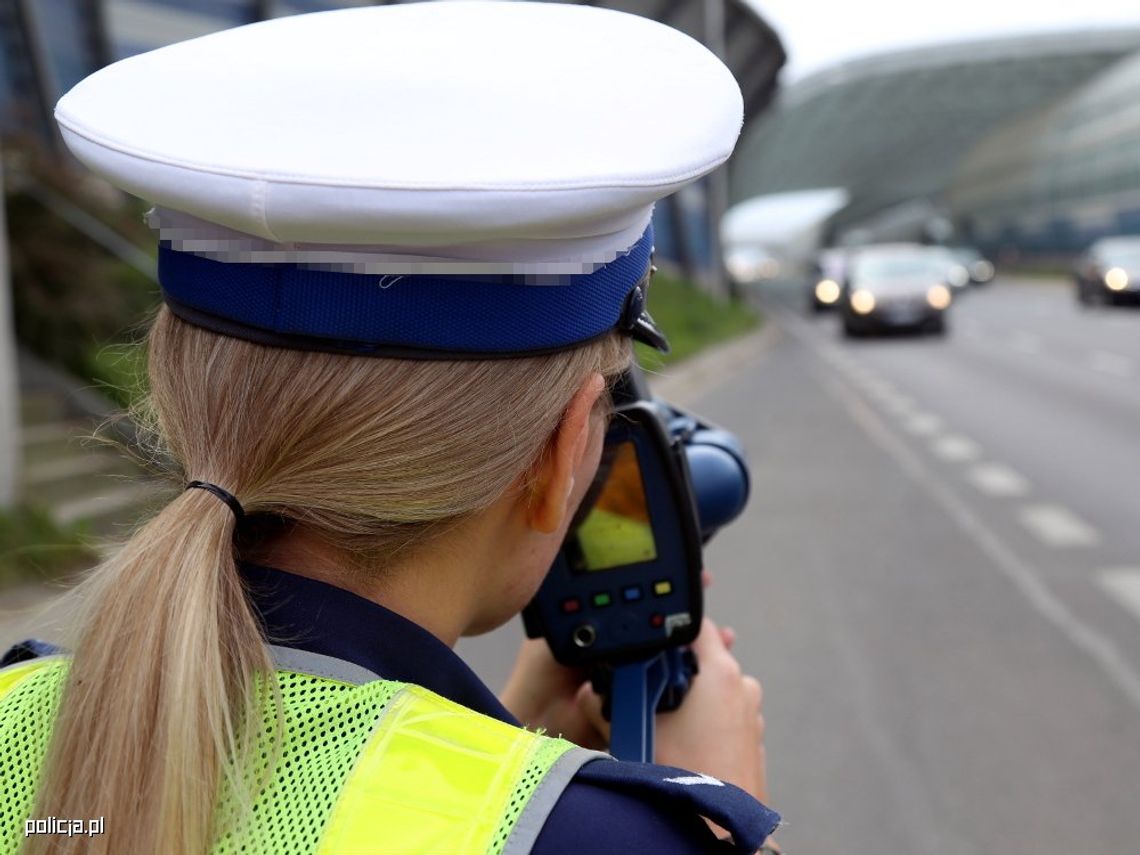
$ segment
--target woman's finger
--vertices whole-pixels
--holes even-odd
[[[736,631],[730,627],[725,626],[719,628],[723,642],[726,648],[731,651],[737,639]]]
[[[575,703],[580,713],[595,731],[602,736],[608,744],[610,736],[610,723],[606,721],[602,713],[602,698],[594,692],[591,684],[587,682],[582,684],[577,693]]]
[[[703,656],[715,656],[722,657],[726,654],[725,643],[719,628],[707,615],[703,620],[700,631],[693,643],[692,647],[700,663]]]

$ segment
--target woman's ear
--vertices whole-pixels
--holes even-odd
[[[595,424],[591,417],[598,399],[606,388],[603,376],[595,373],[584,381],[568,404],[560,423],[548,442],[543,454],[534,468],[526,498],[526,522],[533,530],[545,534],[551,534],[559,530],[576,508],[575,486],[593,478],[598,460],[588,460],[586,456]]]

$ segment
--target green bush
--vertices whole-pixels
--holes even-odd
[[[146,391],[146,349],[142,342],[132,341],[108,345],[92,349],[84,363],[85,369],[81,372],[82,376],[94,380],[97,389],[124,409],[128,409]]]
[[[56,524],[46,510],[30,505],[19,505],[0,512],[0,585],[22,579],[37,579],[65,574],[83,569],[95,563],[97,557],[86,541],[86,530],[81,526],[62,527]]]
[[[719,300],[685,280],[659,273],[654,276],[649,289],[648,309],[669,340],[671,347],[670,353],[663,354],[639,344],[636,349],[642,365],[651,369],[678,362],[713,344],[738,336],[756,327],[760,318],[753,308],[741,302]]]
[[[92,379],[121,404],[125,404],[139,387],[137,370],[142,364],[136,356],[123,356],[132,349],[126,346],[141,339],[141,331],[161,299],[158,286],[148,277],[112,255],[27,193],[16,192],[7,199],[14,318],[18,342],[48,362],[85,379]],[[142,247],[139,235],[146,235],[137,207],[128,205],[118,208],[101,206],[70,191],[67,198]]]

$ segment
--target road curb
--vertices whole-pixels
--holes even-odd
[[[724,382],[747,364],[767,352],[778,339],[780,334],[778,325],[770,317],[766,317],[758,330],[713,347],[677,365],[656,371],[647,371],[651,388],[654,394],[680,406],[689,406],[696,400]]]

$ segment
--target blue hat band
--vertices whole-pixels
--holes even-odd
[[[653,241],[652,226],[624,255],[590,273],[557,277],[558,284],[526,284],[520,276],[374,275],[329,271],[293,264],[227,263],[160,246],[158,265],[160,284],[171,310],[187,321],[229,335],[270,345],[370,355],[428,358],[468,358],[527,355],[560,350],[582,344],[622,325],[629,293],[647,276]]]

